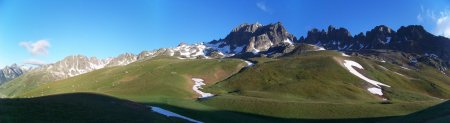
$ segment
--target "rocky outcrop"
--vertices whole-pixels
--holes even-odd
[[[222,52],[227,54],[232,53],[236,54],[239,53],[250,52],[254,54],[258,54],[261,52],[267,51],[274,47],[278,47],[286,45],[292,45],[296,40],[295,36],[287,32],[287,31],[280,22],[274,24],[264,25],[258,23],[254,24],[243,24],[233,29],[224,39],[210,41],[207,45]]]
[[[302,43],[306,43],[321,46],[328,50],[352,51],[355,52],[362,50],[371,49],[384,49],[395,50],[410,53],[424,54],[426,53],[431,54],[435,54],[442,59],[446,60],[450,60],[450,39],[440,36],[435,36],[428,32],[424,30],[423,26],[418,25],[402,26],[396,31],[395,31],[388,27],[383,25],[380,25],[369,31],[365,33],[360,33],[354,36],[349,33],[347,29],[343,28],[336,29],[332,26],[329,26],[327,31],[323,30],[315,29],[310,30],[307,35],[304,41],[300,40]]]
[[[124,53],[126,54],[122,54],[117,57],[111,59],[107,65],[107,67],[120,66],[127,65],[136,61],[138,56],[135,55],[130,53]]]
[[[18,77],[31,70],[32,68],[33,67],[20,66],[16,64],[12,64],[14,65],[4,67],[3,69],[0,69],[0,85],[6,82],[14,79]]]

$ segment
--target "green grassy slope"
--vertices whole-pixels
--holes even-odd
[[[261,96],[269,98],[284,98],[294,100],[303,100],[324,101],[331,100],[338,101],[371,100],[375,100],[376,98],[363,89],[359,87],[363,82],[358,78],[350,73],[336,62],[332,56],[313,56],[309,57],[291,57],[256,65],[247,69],[241,73],[234,76],[214,86],[226,88],[226,92],[235,92],[242,95],[255,96]]]
[[[77,93],[75,94],[69,94],[48,96],[36,98],[24,99],[0,99],[0,122],[5,123],[25,123],[30,122],[37,123],[41,122],[45,123],[52,122],[71,122],[75,123],[84,122],[105,122],[112,123],[135,122],[140,122],[144,123],[153,122],[186,122],[186,120],[165,116],[148,110],[151,110],[144,105],[129,101],[117,99],[115,98],[102,95],[82,93]]]
[[[222,112],[218,114],[214,114],[206,113],[217,111],[216,108],[204,105],[196,101],[197,94],[192,89],[193,83],[190,77],[195,77],[202,78],[209,85],[222,80],[238,72],[238,71],[247,64],[241,60],[235,59],[208,59],[182,60],[171,58],[155,58],[149,60],[137,62],[121,67],[108,68],[95,71],[64,80],[43,84],[36,88],[25,93],[17,94],[20,97],[34,97],[57,94],[65,93],[84,92],[99,93],[150,105],[159,105],[170,110],[201,121],[233,121],[238,122],[243,119],[258,121],[260,117],[248,116],[233,112]],[[171,109],[167,106],[181,107]],[[223,115],[231,116],[223,119]],[[200,115],[199,112],[206,112]],[[239,117],[241,119],[233,119]]]
[[[208,122],[241,122],[245,121],[260,122],[274,122],[281,121],[291,122],[310,121],[314,122],[318,119],[331,119],[325,121],[335,121],[335,119],[350,118],[381,117],[403,115],[420,110],[441,102],[440,98],[449,98],[449,86],[450,78],[431,68],[425,67],[419,71],[402,69],[397,65],[375,61],[362,57],[343,57],[341,53],[333,51],[319,51],[317,52],[307,52],[277,59],[265,58],[253,58],[257,65],[240,70],[247,64],[240,59],[206,59],[182,60],[171,58],[157,58],[136,62],[126,66],[106,68],[71,78],[50,83],[40,84],[28,91],[14,91],[10,88],[5,89],[20,97],[35,97],[65,93],[84,92],[98,93],[129,100],[149,105],[156,105],[197,120]],[[390,99],[392,104],[381,104],[381,98],[366,91],[367,83],[350,73],[340,64],[344,59],[353,60],[361,64],[365,69],[359,72],[370,78],[392,86],[384,90],[385,96]],[[209,87],[205,88],[204,91],[214,93],[219,95],[208,99],[196,100],[197,95],[192,90],[192,76],[204,79]],[[354,119],[356,120],[367,121],[366,119]]]
[[[422,71],[403,71],[397,66],[387,63],[383,63],[358,57],[343,57],[340,53],[332,51],[321,51],[317,52],[309,52],[294,56],[281,58],[276,60],[269,60],[265,59],[254,66],[244,70],[239,74],[235,75],[208,88],[207,90],[221,95],[216,97],[202,102],[204,104],[215,107],[219,107],[224,110],[252,113],[263,115],[290,118],[340,118],[375,117],[403,115],[420,110],[439,102],[441,101],[435,97],[446,98],[450,95],[448,92],[449,86],[445,83],[450,82],[449,78],[442,74],[437,74],[430,69],[426,68]],[[390,99],[392,104],[381,104],[381,99],[367,91],[367,83],[348,72],[340,63],[343,59],[354,60],[361,64],[366,69],[359,71],[368,77],[392,86],[393,87],[385,89],[385,96]],[[397,71],[415,79],[410,79],[392,72]],[[383,65],[392,71],[381,70],[380,65]],[[427,75],[425,78],[417,75]],[[437,78],[442,81],[433,81]]]
[[[1,85],[0,86],[0,95],[6,96],[8,97],[12,97],[16,96],[15,94],[23,93],[24,92],[30,90],[48,82],[51,82],[55,80],[55,79],[49,76],[49,73],[45,72],[42,72],[32,71],[30,72],[25,74],[13,80],[7,82]]]
[[[235,59],[223,60],[214,59],[202,60],[182,60],[171,58],[156,58],[146,61],[136,62],[127,66],[107,68],[95,71],[64,80],[43,84],[36,88],[21,94],[21,97],[30,97],[63,93],[80,92],[93,92],[117,96],[143,102],[163,98],[192,99],[197,96],[192,90],[193,83],[191,79],[193,77],[203,78],[208,83],[219,81],[224,79],[239,71],[245,64],[243,61]]]

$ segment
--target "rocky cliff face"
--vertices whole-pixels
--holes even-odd
[[[377,53],[380,57],[384,54],[390,54],[385,51],[389,51],[401,52],[403,59],[409,59],[408,65],[417,66],[417,61],[434,67],[444,72],[450,65],[450,39],[440,36],[436,36],[426,31],[422,26],[418,25],[402,26],[396,31],[384,25],[380,25],[369,31],[352,36],[345,28],[336,29],[332,26],[329,27],[327,31],[323,30],[313,29],[309,31],[307,37],[303,40],[302,38],[299,42],[303,43],[312,44],[323,47],[328,50],[336,50],[348,52],[352,52],[365,55],[374,55],[370,52],[383,50],[387,53]]]
[[[20,66],[16,64],[12,64],[14,65],[4,67],[3,69],[0,69],[0,85],[4,83],[5,82],[9,81],[18,77],[31,70],[32,68],[33,67]]]
[[[72,55],[74,56],[69,56],[60,61],[56,62],[57,63],[45,65],[33,71],[34,72],[46,72],[51,73],[47,75],[53,78],[62,79],[75,76],[99,69],[103,68],[112,60],[108,59],[102,60],[103,59],[98,59],[95,57],[88,58],[88,57],[81,55]]]
[[[395,31],[388,27],[383,25],[380,25],[369,31],[352,36],[347,29],[343,28],[336,29],[332,26],[329,27],[327,31],[323,30],[313,29],[309,31],[307,36],[304,40],[300,40],[301,43],[315,44],[316,45],[321,46],[328,50],[355,51],[363,50],[368,49],[387,49],[401,51],[409,53],[426,54],[435,54],[441,58],[445,60],[450,60],[450,40],[444,37],[439,36],[435,36],[424,30],[423,26],[415,25],[407,26],[405,27],[403,26],[396,31]]]
[[[234,53],[234,54],[241,53],[250,52],[254,54],[258,54],[261,52],[268,51],[272,48],[277,47],[289,45],[293,45],[293,43],[297,39],[285,29],[279,21],[278,23],[266,25],[262,25],[258,23],[254,24],[243,24],[235,28],[223,39],[211,41],[207,45],[214,48],[223,53],[227,54]]]
[[[103,60],[105,61],[109,61],[107,65],[107,67],[120,66],[127,65],[136,61],[138,56],[135,55],[130,53],[124,53],[126,54],[122,54],[117,57],[113,58],[109,60],[110,59]]]

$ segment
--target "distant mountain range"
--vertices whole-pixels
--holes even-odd
[[[212,58],[237,57],[243,58],[258,57],[278,57],[290,53],[295,49],[301,45],[308,44],[315,47],[316,49],[337,50],[345,52],[369,55],[373,55],[369,50],[378,50],[383,49],[403,52],[411,65],[419,61],[434,66],[442,71],[446,70],[450,63],[450,39],[440,36],[436,36],[428,32],[420,25],[402,26],[396,31],[384,25],[377,26],[373,29],[365,33],[360,33],[354,36],[345,28],[336,28],[330,25],[327,30],[320,30],[315,28],[308,31],[307,36],[298,38],[288,32],[281,22],[265,25],[257,23],[253,24],[243,24],[233,29],[224,39],[214,40],[209,42],[194,44],[188,44],[182,43],[176,47],[172,48],[162,48],[151,51],[144,51],[136,55],[130,53],[126,53],[114,58],[100,59],[93,57],[89,58],[82,55],[77,55],[69,56],[58,62],[51,64],[44,65],[33,70],[33,72],[49,73],[42,76],[53,80],[57,80],[75,76],[106,67],[120,66],[128,64],[139,60],[151,58],[158,56],[174,56],[183,59]],[[16,65],[10,67],[6,67],[1,71],[0,78],[0,84],[18,77],[28,71],[29,69],[24,70]],[[380,55],[376,55],[382,59],[390,59]]]
[[[47,105],[44,109],[40,103],[34,103],[39,99],[52,99],[52,95],[72,93],[88,93],[101,94],[132,101],[125,104],[134,107],[141,104],[144,108],[139,110],[155,113],[154,106],[205,122],[239,122],[243,121],[258,122],[300,122],[305,121],[316,122],[308,119],[330,119],[330,122],[359,122],[368,122],[383,121],[402,122],[396,120],[415,121],[411,118],[420,116],[422,121],[426,121],[430,118],[441,120],[447,110],[439,107],[426,110],[424,114],[418,111],[449,99],[450,95],[449,57],[450,39],[440,36],[436,36],[424,30],[422,26],[415,25],[402,27],[396,31],[382,25],[364,33],[353,35],[346,29],[329,26],[327,30],[311,29],[305,37],[296,37],[288,32],[281,22],[266,25],[258,24],[243,24],[233,29],[225,38],[211,41],[193,44],[180,43],[178,46],[147,51],[143,51],[138,54],[126,53],[114,57],[102,59],[80,55],[72,55],[54,63],[32,68],[14,64],[0,70],[0,98],[24,98],[19,100],[11,99],[0,100],[0,106],[6,107],[7,115],[24,119],[22,114],[33,114],[32,117],[37,117],[38,113],[45,112],[44,118],[55,116],[69,109],[66,104],[81,105],[76,101],[67,101],[67,99],[84,101],[89,100],[85,105],[97,107],[102,105],[107,113],[118,114],[108,109],[116,109],[118,102],[105,100],[96,96],[93,98],[65,95],[56,98],[57,105]],[[443,116],[426,115],[434,112]],[[405,116],[391,119],[391,116]],[[152,112],[144,107],[151,107]],[[89,118],[96,115],[88,114]],[[87,110],[91,107],[79,109]],[[405,115],[413,112],[417,112],[410,115]],[[103,102],[98,104],[96,100]],[[54,107],[58,109],[50,111]]]

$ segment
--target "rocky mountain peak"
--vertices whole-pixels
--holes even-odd
[[[352,37],[351,33],[345,28],[340,28],[336,29],[334,26],[330,25],[328,28],[326,37],[329,38],[331,40],[346,41],[350,41]]]
[[[0,69],[0,84],[4,83],[5,82],[9,81],[18,77],[31,70],[33,68],[23,67],[25,66],[20,66],[16,64],[13,64],[9,66],[6,66],[2,69]]]
[[[138,56],[135,55],[131,53],[126,53],[122,54],[116,57],[111,59],[107,65],[109,67],[116,66],[120,66],[127,65],[135,61],[136,61]]]
[[[433,35],[425,30],[422,25],[410,25],[408,26],[402,26],[398,29],[397,33],[398,33],[399,38],[401,38],[401,40],[420,40],[424,38],[428,38],[433,37]]]
[[[260,52],[267,51],[271,48],[280,46],[284,46],[286,44],[292,45],[297,40],[293,35],[287,32],[285,27],[280,22],[266,25],[262,25],[258,23],[254,24],[243,24],[233,29],[224,39],[212,41],[206,44],[217,49],[222,49],[219,51],[226,51],[222,53],[232,53],[251,52],[255,54]]]
[[[380,26],[376,26],[373,30],[372,28],[372,32],[381,32],[388,33],[392,33],[393,30],[390,28],[384,25],[378,25]]]
[[[258,28],[264,26],[261,24],[257,23],[253,24],[249,24],[246,23],[242,24],[232,30],[232,32],[248,32],[252,33],[256,32],[256,31]]]
[[[365,33],[360,33],[354,36],[351,36],[347,29],[343,28],[338,29],[333,26],[329,26],[327,31],[317,29],[313,29],[309,31],[305,39],[302,43],[312,44],[324,47],[325,49],[332,50],[350,51],[354,52],[367,49],[387,49],[400,51],[409,53],[426,54],[424,53],[435,54],[445,60],[450,60],[450,47],[450,39],[440,36],[435,36],[425,30],[422,26],[418,25],[402,26],[396,31],[384,25],[379,25],[370,30]]]

